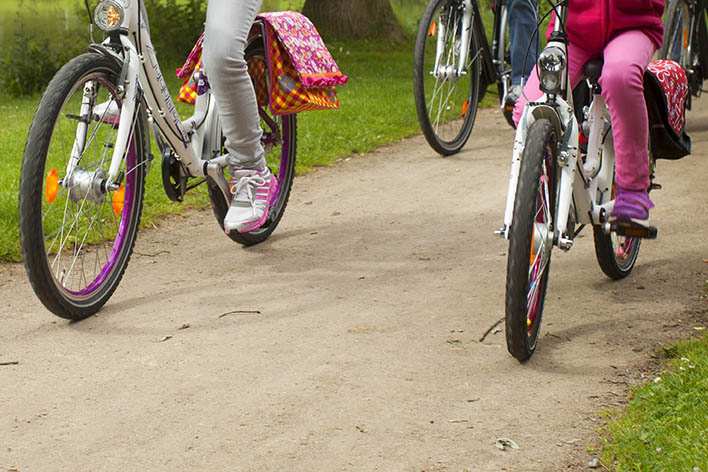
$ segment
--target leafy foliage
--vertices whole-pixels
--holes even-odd
[[[19,0],[16,17],[17,28],[9,42],[0,47],[0,89],[15,96],[30,94],[42,90],[57,70],[73,56],[85,49],[86,34],[74,29],[66,28],[62,22],[47,22],[41,27],[36,24],[29,24],[25,19],[38,16],[36,5],[25,4],[24,0]],[[63,15],[56,6],[50,14],[61,19]]]
[[[204,28],[207,1],[199,0],[145,0],[145,5],[150,23],[151,37],[154,47],[158,54],[161,62],[179,62],[185,60]]]
[[[71,58],[86,51],[89,43],[88,27],[68,25],[87,25],[86,10],[79,4],[72,13],[58,6],[44,7],[40,13],[35,3],[20,0],[17,5],[15,30],[9,40],[0,45],[0,90],[14,96],[26,95],[42,91],[59,68]],[[163,62],[176,63],[184,60],[203,30],[207,2],[200,0],[144,0],[149,19],[153,44]],[[96,41],[102,41],[101,30],[94,31]],[[73,14],[72,22],[65,19],[68,14]]]

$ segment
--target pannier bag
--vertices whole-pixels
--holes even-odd
[[[678,63],[670,60],[659,60],[650,63],[644,75],[644,93],[648,111],[651,148],[655,158],[678,159],[690,153],[691,149],[690,137],[685,133],[685,107],[688,94],[688,85],[686,73]]]
[[[254,24],[251,34],[264,34],[266,48],[266,63],[257,56],[252,56],[248,63],[248,71],[253,81],[259,106],[269,105],[273,115],[285,115],[304,111],[339,108],[339,103],[334,86],[345,84],[348,78],[340,70],[324,44],[315,27],[306,17],[296,12],[275,12],[257,15],[261,21]],[[178,100],[193,104],[199,91],[193,75],[201,66],[202,34],[183,67],[177,71],[178,78],[185,79]]]

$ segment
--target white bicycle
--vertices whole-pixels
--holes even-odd
[[[215,104],[203,74],[197,78],[202,84],[193,115],[184,121],[179,117],[163,77],[150,37],[149,23],[142,0],[101,0],[92,17],[107,39],[100,44],[91,44],[88,52],[66,63],[49,84],[37,108],[28,136],[22,164],[19,199],[20,236],[26,271],[37,296],[50,311],[63,318],[81,319],[97,312],[115,291],[129,262],[138,230],[143,203],[145,180],[153,159],[150,149],[151,130],[161,154],[164,189],[172,200],[181,201],[187,191],[206,181],[214,214],[221,227],[232,197],[225,174],[226,162],[223,137]],[[229,237],[245,246],[264,241],[277,226],[286,207],[294,175],[296,152],[296,115],[277,117],[271,115],[266,107],[259,107],[268,164],[280,182],[266,223],[255,231],[242,234],[232,231]],[[257,22],[245,51],[248,62],[267,69],[263,25]]]
[[[603,272],[612,279],[622,279],[631,272],[636,262],[642,238],[656,238],[656,227],[640,228],[620,223],[609,223],[609,216],[614,204],[614,174],[615,166],[612,130],[608,111],[598,81],[602,66],[601,60],[591,61],[583,67],[592,98],[590,105],[584,107],[584,120],[580,126],[574,112],[573,95],[567,84],[567,36],[561,26],[566,21],[567,0],[557,10],[555,30],[538,60],[541,88],[544,94],[538,101],[527,104],[516,131],[503,228],[494,232],[509,241],[506,287],[506,338],[508,351],[521,362],[533,355],[538,340],[549,274],[552,248],[557,247],[567,252],[573,245],[574,239],[586,225],[592,225],[596,257]],[[581,148],[578,137],[581,133],[588,137],[587,150]],[[650,168],[653,179],[654,156],[650,149]]]

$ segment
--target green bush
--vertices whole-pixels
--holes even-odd
[[[68,27],[66,22],[52,20],[65,17],[65,12],[57,6],[43,9],[41,15],[35,5],[20,0],[17,7],[15,32],[4,44],[0,44],[0,91],[17,97],[43,91],[47,84],[59,68],[71,58],[85,52],[89,43],[88,26]],[[200,0],[144,0],[150,23],[152,41],[161,61],[165,63],[178,63],[184,60],[203,30],[207,2]],[[74,11],[75,19],[71,24],[87,25],[87,14],[86,9],[80,6]],[[102,31],[95,28],[94,35],[97,42],[102,41]]]
[[[206,1],[200,0],[145,0],[145,5],[149,18],[152,41],[161,63],[178,63],[185,60],[198,38],[204,30],[204,23],[206,16]]]
[[[20,0],[17,9],[16,24],[17,28],[7,44],[0,45],[0,90],[15,96],[26,95],[43,90],[56,71],[72,57],[85,50],[87,34],[76,29],[67,29],[63,23],[48,21],[41,24],[27,22],[25,18],[38,18],[38,11],[34,5],[25,6],[24,0]],[[50,12],[43,12],[47,16],[63,17],[63,13],[55,6]]]

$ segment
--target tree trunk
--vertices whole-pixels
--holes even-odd
[[[394,14],[389,0],[306,0],[302,13],[310,19],[317,28],[321,35],[327,39],[336,38],[368,39],[373,38],[383,38],[397,42],[405,41],[406,37]]]

